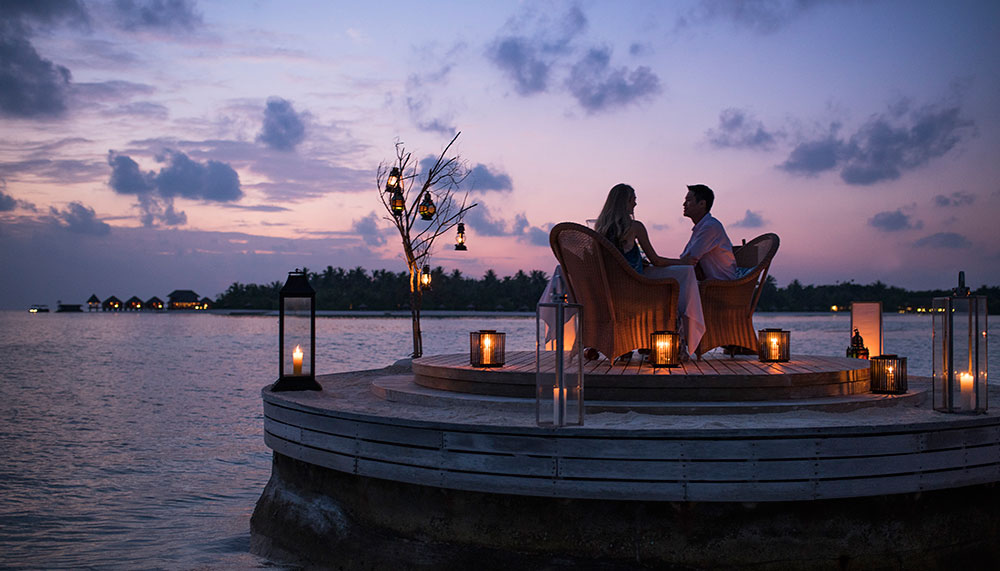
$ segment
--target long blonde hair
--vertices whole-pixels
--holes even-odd
[[[621,242],[631,225],[633,217],[629,210],[629,202],[635,195],[635,190],[629,185],[620,183],[610,189],[605,203],[597,219],[595,231],[605,237],[621,250],[627,246]]]

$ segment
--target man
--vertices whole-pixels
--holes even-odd
[[[737,268],[731,242],[726,233],[722,224],[710,214],[714,199],[714,192],[704,184],[689,185],[683,205],[683,215],[691,219],[694,224],[691,237],[681,255],[679,262],[683,264],[694,265],[698,279],[710,279],[731,280],[736,278]]]

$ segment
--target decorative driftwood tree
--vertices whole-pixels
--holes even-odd
[[[429,259],[434,241],[460,223],[464,213],[477,205],[467,205],[468,191],[458,203],[455,196],[460,184],[470,172],[459,155],[449,156],[449,151],[460,135],[458,132],[445,147],[433,164],[423,172],[419,172],[419,164],[398,140],[395,146],[396,158],[391,164],[380,163],[377,173],[377,186],[382,203],[389,215],[385,218],[393,223],[399,232],[409,273],[410,303],[413,339],[413,358],[422,356],[422,339],[420,320],[423,290],[429,280]],[[459,242],[455,249],[465,250],[463,233]]]

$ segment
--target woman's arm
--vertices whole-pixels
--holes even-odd
[[[640,221],[634,220],[630,229],[635,238],[651,263],[655,266],[665,266],[685,264],[681,259],[667,258],[659,256],[650,242],[646,228]]]

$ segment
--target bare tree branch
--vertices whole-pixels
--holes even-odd
[[[414,357],[422,356],[422,335],[420,329],[420,314],[422,299],[422,292],[419,281],[421,266],[428,260],[436,239],[453,228],[461,221],[465,213],[478,204],[468,204],[468,191],[458,203],[455,195],[470,172],[465,163],[458,154],[449,156],[449,152],[462,133],[458,132],[443,149],[435,161],[423,174],[422,183],[419,169],[419,161],[414,161],[402,142],[397,140],[395,144],[396,157],[392,164],[380,163],[376,173],[376,184],[383,206],[388,214],[385,218],[393,223],[399,233],[410,276],[410,303],[413,326]],[[396,214],[392,211],[391,197],[385,189],[389,175],[394,167],[400,170],[400,188],[404,198],[404,208],[402,213]],[[424,223],[419,212],[419,205],[424,196],[430,196],[436,207],[434,217],[422,228],[417,226],[418,219]],[[418,191],[413,194],[414,186]]]

